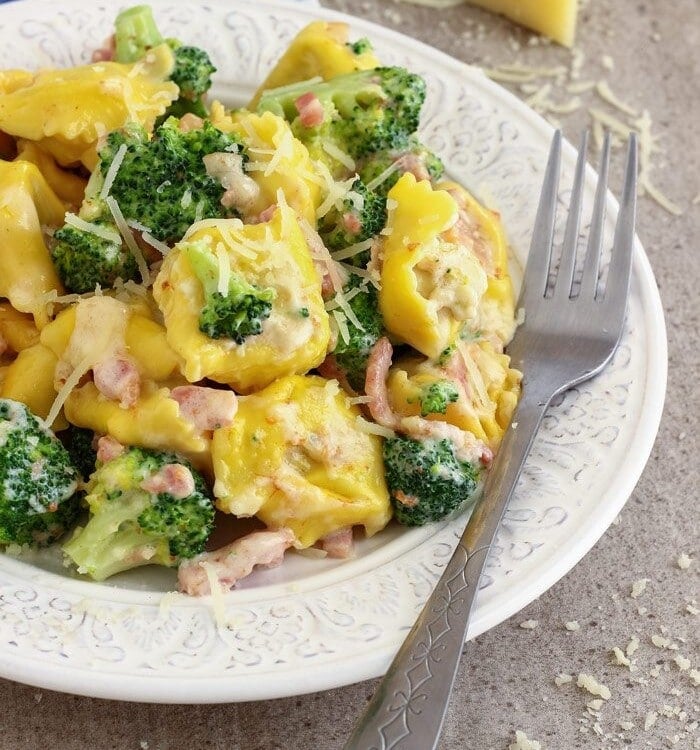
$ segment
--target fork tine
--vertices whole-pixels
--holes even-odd
[[[560,264],[555,283],[554,297],[570,297],[576,261],[585,174],[588,133],[584,131],[581,138],[573,186],[561,254]]]
[[[598,275],[603,239],[603,231],[605,216],[609,162],[611,142],[610,132],[607,131],[604,139],[600,163],[598,180],[590,229],[590,234],[585,257],[579,294],[584,300],[594,298],[596,294]]]
[[[637,158],[637,135],[631,132],[628,147],[623,192],[614,235],[612,253],[604,297],[604,304],[607,320],[611,325],[621,325],[624,317],[630,281],[636,207]]]
[[[535,221],[527,264],[525,269],[519,305],[528,306],[537,299],[544,296],[547,286],[553,239],[560,166],[561,140],[561,131],[556,129],[551,145]]]

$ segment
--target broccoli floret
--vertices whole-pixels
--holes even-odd
[[[444,166],[440,158],[420,142],[415,135],[410,138],[406,148],[402,150],[385,151],[371,154],[357,165],[358,173],[365,184],[370,185],[372,190],[381,196],[385,197],[404,172],[411,171],[415,174],[424,174],[432,183],[440,180],[444,174]]]
[[[378,151],[398,151],[407,147],[410,137],[418,128],[420,111],[425,97],[425,82],[421,77],[399,67],[385,67],[346,74],[321,83],[302,82],[266,91],[258,104],[258,111],[271,111],[291,122],[294,135],[307,145],[313,158],[329,162],[328,145],[330,143],[356,160]],[[320,101],[324,111],[324,118],[320,124],[306,127],[301,121],[296,104],[300,96],[308,93],[314,94]]]
[[[180,97],[193,104],[198,104],[201,110],[195,113],[205,117],[206,112],[202,104],[202,98],[211,87],[211,76],[216,70],[206,52],[200,48],[181,44],[175,40],[168,40],[168,44],[174,50],[175,66],[170,78],[180,88]]]
[[[115,58],[118,62],[129,63],[140,59],[153,47],[166,43],[174,52],[174,67],[169,79],[180,88],[180,97],[171,106],[166,113],[166,117],[171,115],[179,117],[188,112],[204,117],[207,113],[202,99],[211,86],[211,76],[216,70],[206,51],[200,48],[184,45],[177,39],[163,39],[158,29],[149,6],[141,5],[127,9],[118,15],[115,22]]]
[[[385,440],[383,448],[386,478],[396,519],[403,525],[418,526],[441,520],[474,497],[479,477],[479,469],[474,464],[456,458],[454,446],[449,439],[416,440],[406,437],[399,436]]]
[[[84,573],[96,580],[103,580],[119,572],[146,564],[156,564],[170,567],[203,551],[205,543],[213,528],[214,510],[203,479],[183,458],[171,453],[130,447],[117,457],[97,467],[88,484],[86,500],[90,510],[90,516],[84,528],[77,528],[73,536],[63,547],[65,554]],[[173,464],[185,467],[191,474],[194,481],[194,490],[184,498],[165,491],[152,491],[143,487],[158,473]]]
[[[60,438],[68,453],[74,466],[75,466],[83,480],[86,482],[90,475],[94,472],[96,463],[96,451],[93,445],[95,433],[91,430],[71,425],[60,433]]]
[[[349,196],[343,202],[342,210],[332,209],[322,218],[319,232],[327,248],[331,250],[340,250],[368,239],[379,233],[387,221],[386,198],[368,190],[359,178],[354,181]],[[369,249],[347,260],[357,266],[365,266],[369,260]]]
[[[157,129],[151,140],[141,128],[131,127],[110,133],[105,146],[99,152],[101,173],[106,174],[121,145],[127,146],[122,161],[110,189],[110,194],[116,201],[125,218],[136,220],[147,227],[153,236],[164,242],[172,243],[180,239],[196,220],[211,218],[225,218],[238,215],[220,204],[225,190],[219,181],[208,175],[202,157],[214,153],[241,153],[243,148],[236,136],[223,133],[206,121],[201,129],[184,132],[180,131],[176,119],[170,119]]]
[[[45,545],[56,539],[72,526],[77,516],[79,501],[76,495],[78,475],[65,448],[44,423],[29,411],[24,404],[8,399],[0,399],[0,544]]]
[[[100,235],[68,225],[56,231],[53,236],[52,257],[58,273],[66,288],[71,292],[82,293],[93,291],[97,284],[104,288],[111,287],[118,277],[125,281],[138,277],[138,266],[132,254],[124,245],[115,225],[107,220],[97,220],[95,224],[104,230]]]
[[[378,303],[378,293],[375,287],[365,281],[355,274],[351,274],[349,281],[344,290],[347,295],[354,289],[360,290],[350,298],[348,304],[363,328],[358,328],[348,317],[347,324],[349,339],[346,343],[340,334],[333,354],[338,365],[345,374],[348,381],[352,388],[361,393],[364,389],[367,361],[372,348],[377,341],[384,333],[384,327]]]
[[[417,399],[420,405],[421,412],[421,416],[427,416],[430,414],[445,414],[447,410],[448,405],[457,401],[459,397],[459,393],[455,385],[452,381],[444,379],[431,382],[423,387]]]
[[[365,37],[360,39],[347,45],[355,55],[359,56],[363,54],[373,52],[373,47],[369,39]]]
[[[261,334],[263,322],[270,316],[275,295],[275,289],[261,289],[250,284],[235,273],[231,273],[228,286],[228,294],[222,295],[218,290],[219,270],[218,263],[207,246],[199,243],[192,243],[182,247],[193,271],[203,287],[205,301],[199,317],[199,329],[210,338],[219,339],[224,338],[231,339],[237,344],[242,344],[248,336]]]

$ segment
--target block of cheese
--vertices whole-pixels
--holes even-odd
[[[470,3],[503,15],[517,23],[532,29],[568,47],[573,46],[578,0],[468,0]]]
[[[424,5],[437,8],[444,8],[454,6],[466,1],[472,4],[505,16],[513,21],[536,31],[567,47],[571,47],[573,43],[575,28],[578,0],[407,0],[413,4]]]

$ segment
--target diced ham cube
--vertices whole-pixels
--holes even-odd
[[[170,397],[179,403],[181,416],[192,423],[200,430],[205,431],[217,429],[231,424],[237,411],[237,397],[233,391],[217,389],[200,386],[189,385],[174,388],[171,392]]]

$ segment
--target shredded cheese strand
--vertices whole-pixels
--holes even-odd
[[[147,286],[150,282],[150,275],[148,267],[144,257],[133,236],[132,232],[127,223],[114,197],[108,196],[105,201],[124,240],[127,246],[132,253],[136,261],[143,283]]]

